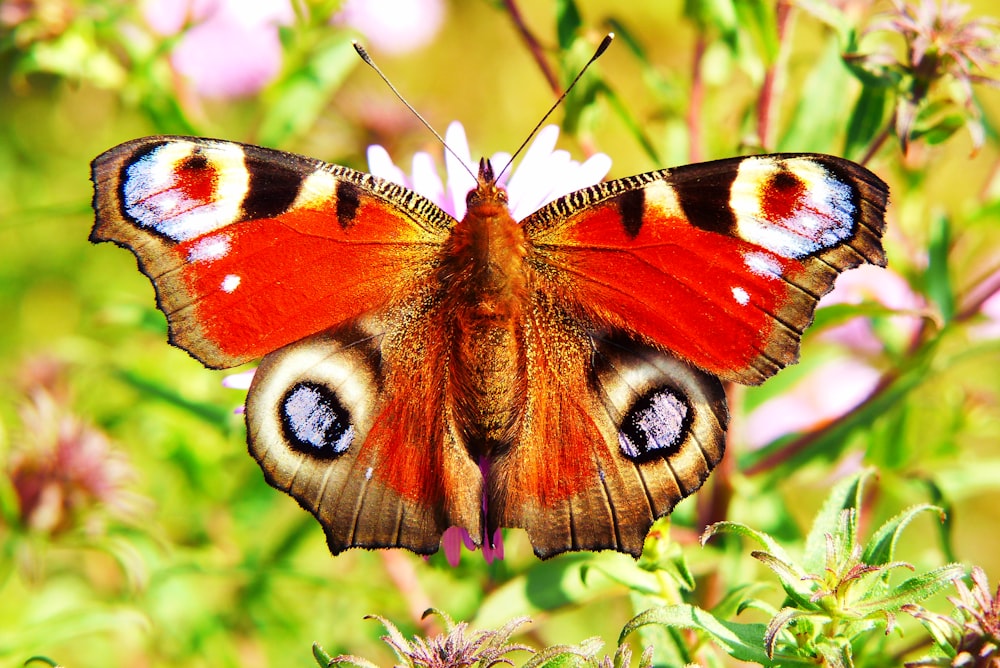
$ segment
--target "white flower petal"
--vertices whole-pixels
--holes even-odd
[[[460,123],[454,122],[449,125],[445,135],[445,141],[452,151],[444,151],[447,177],[446,193],[451,202],[451,208],[450,212],[456,219],[461,220],[466,214],[466,196],[470,190],[476,187],[476,179],[474,175],[477,171],[474,166],[464,128]],[[457,157],[452,152],[462,159],[460,163]]]
[[[443,183],[438,173],[432,156],[425,152],[419,152],[414,155],[412,165],[412,178],[413,190],[447,210],[448,206]]]
[[[368,164],[370,173],[376,176],[392,181],[409,188],[404,172],[394,164],[388,152],[381,145],[370,145],[367,151]]]
[[[559,133],[558,126],[550,125],[541,129],[523,154],[517,167],[511,175],[508,181],[508,192],[512,200],[514,200],[514,193],[520,193],[525,188],[530,188],[532,183],[537,181],[544,176],[545,165],[557,142]]]

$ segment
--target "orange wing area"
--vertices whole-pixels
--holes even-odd
[[[790,299],[793,288],[783,280],[748,272],[742,257],[752,249],[745,241],[694,228],[681,215],[648,215],[638,236],[634,239],[625,234],[617,208],[611,202],[580,212],[562,231],[558,244],[536,243],[538,261],[559,270],[554,285],[547,287],[595,322],[613,331],[631,332],[639,338],[673,352],[710,373],[729,380],[741,380],[755,364],[782,366],[792,360],[768,360],[765,352],[775,336],[793,340],[799,332],[775,319],[783,301]],[[785,275],[802,270],[801,262],[775,257]],[[739,304],[733,290],[740,289],[753,296],[749,305]]]
[[[439,242],[391,205],[371,197],[363,197],[355,226],[342,230],[330,208],[294,210],[275,218],[237,223],[214,234],[225,238],[231,252],[219,259],[182,264],[178,275],[172,271],[152,279],[160,287],[160,304],[170,320],[172,341],[193,352],[205,342],[215,349],[206,363],[216,367],[220,357],[229,365],[253,359],[309,335],[412,298],[415,287],[426,280],[437,256]],[[204,239],[194,239],[175,248],[179,260]],[[225,289],[227,282],[238,281],[237,287],[230,292]]]

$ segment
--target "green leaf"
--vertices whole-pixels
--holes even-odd
[[[852,111],[848,126],[844,150],[844,155],[849,158],[857,158],[865,152],[885,126],[886,120],[886,113],[890,99],[889,89],[885,87],[865,85]]]
[[[602,568],[607,566],[614,571],[614,565],[608,566],[608,561],[625,560],[634,563],[628,556],[615,553],[587,554],[566,554],[544,562],[537,562],[524,573],[508,581],[488,595],[480,605],[472,625],[479,628],[495,628],[514,616],[525,615],[533,617],[537,614],[592,600],[612,589],[621,586],[603,574]]]
[[[880,565],[889,563],[893,558],[897,541],[903,530],[918,514],[926,511],[937,512],[941,520],[944,521],[944,511],[939,507],[927,504],[923,504],[908,508],[883,524],[872,536],[866,545],[861,558],[862,562],[869,565]]]
[[[956,580],[965,576],[965,567],[960,564],[949,564],[928,572],[915,576],[904,581],[894,588],[890,594],[870,600],[863,600],[854,604],[855,609],[868,614],[875,611],[897,611],[904,605],[921,603]]]
[[[828,0],[796,0],[795,7],[804,10],[836,32],[841,50],[852,41],[852,35],[855,29],[846,13],[833,3]]]
[[[349,74],[361,61],[354,49],[350,35],[340,32],[331,34],[316,50],[302,67],[296,70],[269,90],[267,96],[271,105],[262,121],[259,137],[260,143],[271,146],[282,146],[292,138],[303,134],[312,128],[331,96],[340,86]]]
[[[852,510],[856,512],[860,509],[864,484],[873,474],[873,470],[868,470],[842,480],[834,486],[814,520],[806,540],[803,558],[803,567],[808,572],[821,574],[826,566],[827,550],[827,535],[834,536],[844,529],[842,515],[844,510]],[[856,514],[847,529],[853,537],[856,526]]]
[[[610,104],[612,109],[619,117],[627,129],[649,158],[653,164],[663,164],[657,151],[648,137],[642,126],[632,114],[629,105],[625,104],[615,92],[606,86],[599,88]]]
[[[777,142],[777,151],[806,151],[829,152],[835,147],[834,139],[839,136],[845,125],[851,99],[850,91],[853,81],[843,64],[837,41],[830,39],[806,80],[802,89],[796,93],[798,101],[787,130]]]
[[[955,297],[949,271],[948,262],[951,243],[951,227],[949,217],[938,211],[932,218],[930,229],[930,235],[928,253],[928,265],[925,275],[927,295],[937,307],[945,323],[950,322],[955,313]]]
[[[769,64],[774,63],[777,59],[780,47],[773,2],[764,2],[760,0],[740,0],[733,5],[737,18],[737,24],[742,31],[754,40],[763,54],[763,60]]]
[[[599,637],[591,637],[583,641],[578,645],[558,645],[547,647],[533,656],[522,668],[562,668],[568,666],[579,666],[584,665],[593,660],[603,647],[604,643]]]
[[[123,368],[118,373],[122,380],[149,397],[156,398],[199,418],[224,432],[228,431],[227,425],[231,424],[232,412],[228,409],[212,403],[196,401],[189,399],[172,388]]]
[[[570,50],[580,31],[583,21],[578,8],[574,0],[556,0],[556,15],[557,39],[560,50],[565,52]]]
[[[321,668],[328,668],[333,662],[333,657],[327,653],[324,649],[318,642],[314,642],[312,646],[312,652],[315,659]]]
[[[770,665],[771,661],[762,646],[766,626],[759,623],[743,624],[722,621],[703,609],[687,604],[650,609],[631,619],[625,626],[619,637],[619,644],[623,643],[626,637],[643,626],[651,624],[699,630],[707,634],[716,645],[738,660]]]
[[[808,610],[816,610],[816,605],[810,600],[815,588],[812,579],[806,579],[806,574],[794,563],[783,561],[764,551],[753,551],[751,555],[769,567],[778,577],[785,592],[796,604],[800,608]]]

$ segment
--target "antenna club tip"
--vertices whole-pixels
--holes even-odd
[[[615,37],[614,32],[609,32],[603,39],[597,50],[594,55],[594,58],[596,58],[603,54],[606,50],[611,44]]]
[[[360,57],[367,63],[371,64],[371,59],[367,51],[363,45],[356,39],[352,39],[351,43],[353,47]]]

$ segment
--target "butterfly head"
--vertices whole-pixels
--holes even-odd
[[[508,198],[506,190],[497,184],[492,164],[485,157],[480,160],[477,185],[474,189],[470,190],[466,197],[467,211],[471,214],[483,217],[496,216],[499,212],[508,210]]]

